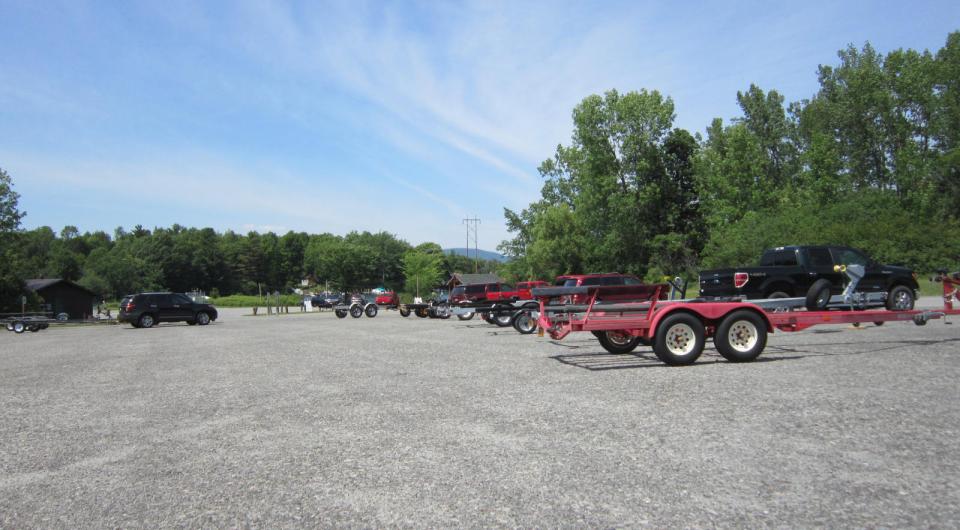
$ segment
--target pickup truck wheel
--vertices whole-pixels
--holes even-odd
[[[747,362],[755,360],[762,352],[765,347],[767,336],[766,324],[762,318],[754,312],[746,310],[740,310],[732,313],[725,318],[718,327],[714,339],[714,343],[719,353],[730,362]]]
[[[805,303],[806,308],[811,311],[825,310],[830,301],[832,284],[828,279],[819,279],[811,285],[807,292]]]
[[[399,312],[402,317],[409,317],[411,313],[410,309],[404,306],[399,307]]]
[[[335,313],[337,317],[342,319],[346,317],[348,313],[348,311],[344,309],[335,309]]]
[[[658,326],[653,347],[654,352],[661,361],[672,366],[693,364],[702,353],[705,343],[705,331],[703,323],[696,317],[687,313],[675,313],[663,319]]]
[[[913,309],[915,301],[913,291],[908,287],[901,285],[897,285],[890,292],[887,299],[886,304],[887,309],[893,311],[901,311]]]
[[[615,354],[626,354],[631,352],[637,348],[642,342],[642,337],[633,336],[628,333],[621,331],[607,331],[599,333],[598,339],[602,347],[609,352]]]
[[[378,312],[378,306],[374,304],[370,304],[365,308],[364,312],[368,318],[375,318]]]
[[[360,318],[364,313],[363,306],[362,308],[359,304],[355,304],[350,307],[349,312],[352,318]]]

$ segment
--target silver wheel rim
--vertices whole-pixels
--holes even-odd
[[[505,325],[509,323],[512,318],[510,315],[499,315],[495,317],[495,319],[498,323],[503,324]]]
[[[904,291],[900,291],[896,296],[894,305],[896,309],[905,310],[910,308],[910,302],[911,298],[908,293]]]
[[[607,339],[613,344],[619,346],[626,346],[631,342],[633,338],[631,335],[618,332],[607,332]]]
[[[145,316],[141,318],[141,325],[144,327],[152,327],[152,326],[154,322],[152,317],[148,316]]]
[[[683,323],[679,323],[672,326],[667,330],[666,337],[666,347],[671,354],[678,356],[686,356],[693,352],[696,345],[696,336],[693,329],[688,325]]]
[[[200,313],[197,318],[198,323],[201,325],[205,325],[209,323],[209,316],[205,313]]]
[[[530,315],[526,314],[522,314],[518,317],[517,326],[523,331],[528,331],[532,329],[534,325],[534,320]]]
[[[21,333],[25,330],[25,326],[22,322],[18,322],[14,324],[13,325],[13,331],[17,333]]]
[[[751,322],[747,320],[738,320],[732,324],[728,333],[728,342],[731,347],[738,352],[743,353],[750,352],[756,345],[759,338],[759,334],[756,326]]]

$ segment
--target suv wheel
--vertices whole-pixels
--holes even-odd
[[[156,322],[152,314],[146,313],[139,318],[138,323],[138,327],[143,328],[150,328],[154,326]]]

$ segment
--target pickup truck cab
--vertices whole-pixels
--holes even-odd
[[[396,292],[392,291],[386,291],[378,294],[375,299],[375,303],[379,306],[394,307],[398,307],[400,304],[399,297]]]
[[[535,280],[531,281],[518,282],[516,285],[517,298],[521,300],[533,300],[533,297],[531,293],[531,289],[539,287],[546,287],[550,285],[547,281]]]
[[[759,266],[719,269],[702,271],[699,276],[700,297],[744,297],[748,299],[799,297],[806,296],[808,290],[818,279],[828,279],[831,284],[831,294],[837,295],[842,292],[845,278],[842,272],[834,270],[835,265],[864,265],[866,276],[860,281],[857,290],[863,292],[888,292],[887,307],[891,309],[896,298],[896,309],[912,308],[919,287],[914,272],[904,267],[879,264],[861,251],[846,246],[786,246],[765,250],[761,257]]]

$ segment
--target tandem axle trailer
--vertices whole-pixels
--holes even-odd
[[[803,309],[805,299],[783,299],[750,301],[732,300],[661,300],[660,287],[645,301],[618,303],[604,303],[602,299],[604,287],[561,287],[534,289],[533,294],[539,301],[538,323],[541,336],[545,333],[557,341],[574,332],[592,332],[606,350],[612,353],[628,353],[641,345],[651,346],[659,359],[669,365],[686,365],[695,362],[703,352],[707,338],[712,338],[719,353],[730,362],[747,362],[755,360],[765,349],[768,334],[777,331],[796,332],[818,325],[835,324],[883,323],[894,321],[911,321],[918,325],[925,325],[929,320],[960,314],[960,272],[948,274],[942,270],[933,280],[943,284],[943,308],[936,310],[861,310],[851,306],[820,310]],[[559,303],[576,296],[587,301],[579,304]]]

